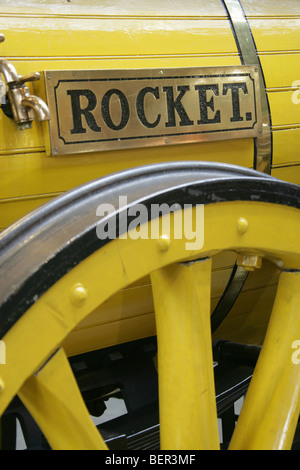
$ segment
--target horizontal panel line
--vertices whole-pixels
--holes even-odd
[[[252,293],[259,290],[260,291],[262,292],[266,290],[267,289],[271,290],[278,285],[278,280],[275,280],[271,282],[266,284],[264,283],[266,282],[265,280],[263,284],[258,284],[251,287],[247,288],[247,284],[246,282],[245,286],[240,294],[240,296],[244,297],[244,294]],[[276,273],[272,274],[270,275],[276,276]]]
[[[134,314],[135,315],[126,314],[129,316],[122,316],[119,318],[111,320],[105,320],[89,324],[84,324],[79,325],[72,330],[73,332],[77,332],[82,330],[86,330],[92,328],[98,327],[104,325],[108,325],[137,318],[147,316],[153,316],[154,314],[153,309],[152,311]]]
[[[142,317],[145,315],[150,315],[150,316],[154,315],[154,311],[148,311],[150,312],[137,313],[133,315],[127,314],[129,316],[123,316],[119,318],[111,320],[107,319],[102,321],[97,318],[98,321],[94,320],[95,321],[89,324],[84,324],[84,323],[79,326],[74,328],[73,332],[77,331],[86,330],[91,328],[120,322],[120,321],[124,321],[135,318]],[[276,288],[277,284],[276,282],[270,284],[262,285],[255,286],[249,289],[244,290],[241,295],[245,294],[250,293],[250,294],[258,290],[262,291],[267,288]],[[211,301],[215,302],[219,300],[220,296],[221,295],[211,296]]]
[[[272,131],[280,131],[296,129],[300,129],[300,124],[290,124],[286,125],[282,124],[283,125],[273,125],[272,127]]]
[[[298,20],[300,19],[300,15],[288,15],[284,16],[284,15],[273,16],[269,15],[263,16],[253,16],[247,15],[247,20],[252,21],[259,20],[257,21],[261,21],[270,20],[268,21],[280,20],[284,21],[289,20]],[[253,24],[249,26],[252,26],[253,28]]]
[[[87,14],[73,14],[73,15],[61,13],[62,14],[51,14],[27,13],[29,14],[23,13],[18,14],[18,13],[3,12],[0,14],[0,18],[19,18],[38,19],[42,18],[47,19],[51,18],[61,20],[69,19],[82,20],[130,20],[185,20],[208,21],[220,20],[225,22],[227,22],[227,15],[205,15],[181,15],[164,14],[146,15],[140,14],[134,15],[113,15],[93,14],[95,15]]]
[[[10,149],[6,150],[4,149],[0,150],[0,158],[3,157],[15,156],[25,154],[35,154],[39,153],[44,154],[45,152],[45,148],[43,147],[38,147],[36,148],[30,147],[26,148],[18,149]],[[272,131],[279,132],[277,131],[296,130],[300,129],[300,122],[299,124],[279,125],[273,125],[272,127]]]
[[[25,196],[21,196],[9,198],[0,198],[0,204],[4,203],[19,202],[27,201],[32,200],[38,199],[53,198],[61,195],[65,192],[64,191],[60,191],[60,192],[49,193],[32,195]]]
[[[43,60],[47,61],[62,60],[111,60],[138,59],[154,59],[191,58],[207,58],[213,57],[217,58],[230,57],[238,57],[239,55],[237,51],[231,50],[233,51],[205,53],[183,53],[159,54],[155,54],[109,55],[91,55],[79,56],[73,55],[51,56],[15,56],[6,54],[2,50],[2,57],[12,60],[19,61],[39,61]],[[283,50],[279,51],[258,51],[259,56],[266,56],[295,55],[300,54],[300,50]]]
[[[267,93],[287,92],[290,92],[299,90],[299,87],[297,86],[284,86],[282,87],[274,87],[266,88]]]
[[[275,20],[279,19],[285,20],[289,19],[293,20],[296,19],[300,19],[300,15],[299,14],[293,15],[295,14],[278,15],[274,14],[274,15],[267,14],[269,15],[247,15],[247,19],[250,20],[266,20],[264,19],[271,20]]]
[[[97,55],[75,56],[70,55],[56,56],[18,56],[6,55],[2,54],[2,57],[6,57],[18,61],[25,61],[32,60],[30,61],[41,60],[83,60],[106,60],[139,59],[149,59],[180,58],[184,58],[219,57],[238,56],[238,53],[234,51],[230,51],[228,52],[200,53],[188,53],[180,54],[182,53],[164,54],[145,54],[141,55],[137,54],[133,55],[120,55],[116,56],[112,55],[103,55],[99,56]]]
[[[147,14],[127,14],[114,15],[116,14],[108,15],[94,13],[92,16],[91,14],[77,13],[72,14],[66,13],[43,13],[14,13],[9,11],[0,13],[0,18],[29,18],[27,19],[36,18],[43,18],[47,19],[51,18],[56,19],[72,19],[79,20],[77,19],[88,20],[130,20],[128,19],[137,20],[198,20],[202,21],[213,20],[220,20],[227,21],[227,16],[223,14],[217,15],[205,15],[201,14],[189,15],[180,15],[161,13],[163,14],[156,13],[155,15]],[[285,15],[268,15],[247,15],[247,20],[291,20],[300,19],[300,15],[289,14]]]
[[[283,163],[273,164],[271,168],[273,169],[277,169],[291,167],[300,166],[300,162],[298,161],[293,162]]]
[[[15,156],[25,154],[35,154],[39,153],[44,154],[45,152],[45,148],[43,147],[39,148],[35,148],[27,147],[29,148],[19,149],[11,149],[7,150],[3,149],[0,152],[0,158],[3,157]],[[273,125],[271,129],[275,132],[281,131],[296,130],[300,129],[300,122],[299,124],[279,125]]]
[[[245,310],[238,312],[237,311],[231,314],[231,316],[227,318],[226,323],[227,330],[230,326],[230,323],[242,320],[242,318],[246,316],[251,316],[249,315],[254,314],[261,317],[262,320],[261,320],[258,324],[256,320],[255,327],[256,329],[259,325],[260,326],[268,325],[269,321],[268,319],[266,320],[263,319],[266,312],[270,312],[270,315],[272,310],[272,305],[270,305],[263,308],[259,308],[259,309],[254,308],[253,310]],[[226,330],[224,331],[223,329],[223,335],[226,332]]]
[[[13,156],[15,155],[26,154],[44,153],[45,151],[45,147],[27,147],[29,148],[15,149],[8,149],[10,150],[2,149],[0,151],[0,157]]]
[[[145,280],[145,283],[131,286],[130,285],[124,288],[120,289],[120,293],[122,291],[126,291],[136,289],[145,288],[149,288],[151,287],[151,283],[147,281],[147,283]],[[234,265],[230,264],[232,265],[226,265],[213,268],[212,269],[212,273],[217,273],[226,271],[231,272],[234,266]]]
[[[258,50],[258,55],[271,55],[269,56],[276,55],[288,55],[299,54],[300,52],[300,50],[298,49],[293,49],[291,50],[276,50],[262,51]]]

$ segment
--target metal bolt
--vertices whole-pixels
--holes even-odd
[[[160,251],[167,251],[169,249],[170,245],[171,242],[169,237],[166,235],[162,235],[159,237],[158,244]]]
[[[238,254],[237,259],[237,265],[243,267],[245,270],[250,271],[261,268],[262,264],[262,257],[257,255],[242,254]]]
[[[240,217],[237,222],[237,229],[240,235],[242,235],[246,233],[248,229],[248,221],[244,217]]]
[[[81,284],[79,283],[72,287],[71,292],[71,302],[76,306],[81,306],[85,303],[88,294],[86,288]]]

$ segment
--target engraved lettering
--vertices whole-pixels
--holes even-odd
[[[157,87],[154,88],[150,87],[145,87],[138,93],[136,103],[136,108],[139,119],[144,126],[148,128],[153,128],[157,126],[161,118],[161,114],[158,114],[157,119],[153,122],[149,122],[145,114],[145,108],[144,103],[145,97],[147,93],[151,93],[156,99],[159,99],[159,88]]]
[[[193,121],[190,120],[184,107],[181,101],[183,97],[190,88],[188,85],[184,86],[183,85],[179,85],[176,90],[180,92],[174,101],[173,86],[167,86],[163,87],[163,90],[166,94],[167,99],[168,121],[165,125],[167,127],[176,127],[175,110],[180,118],[179,126],[183,126],[194,125]]]
[[[230,119],[231,122],[236,122],[243,121],[244,119],[240,114],[240,110],[239,89],[241,89],[242,90],[244,94],[248,94],[248,92],[247,87],[245,82],[241,82],[243,83],[227,83],[223,85],[223,95],[226,95],[229,89],[231,90],[232,103],[232,107],[233,115]],[[246,120],[251,120],[251,113],[247,113]]]
[[[67,90],[67,95],[71,96],[71,102],[73,122],[73,129],[70,130],[71,134],[80,134],[88,132],[83,126],[82,119],[83,115],[89,128],[95,132],[100,132],[102,128],[98,126],[92,112],[95,108],[97,104],[97,100],[96,96],[92,91],[88,89],[78,90]],[[81,97],[85,97],[87,100],[87,106],[82,108],[82,102]]]
[[[199,97],[200,115],[200,120],[197,121],[197,124],[201,125],[202,124],[217,123],[221,123],[220,114],[220,110],[216,111],[216,112],[213,118],[208,118],[208,107],[214,112],[214,100],[213,96],[207,102],[207,91],[211,90],[214,94],[214,95],[219,96],[219,90],[218,85],[214,84],[209,84],[207,85],[195,85],[195,88],[198,92]]]
[[[127,124],[129,119],[129,105],[126,97],[123,92],[117,89],[110,89],[104,94],[101,105],[101,109],[103,118],[106,124],[110,129],[115,130],[120,130],[124,128]],[[120,104],[121,110],[121,119],[119,124],[115,124],[112,119],[110,109],[110,100],[113,95],[117,96]]]

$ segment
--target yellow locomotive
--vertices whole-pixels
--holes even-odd
[[[299,449],[300,375],[300,9],[298,0],[271,0],[152,1],[16,0],[0,0],[0,176],[0,383],[1,449],[16,449],[16,425],[20,422],[28,449],[147,449],[178,450],[228,449]],[[109,419],[100,419],[112,398],[124,402],[125,414]],[[246,397],[238,417],[235,409],[236,401]]]

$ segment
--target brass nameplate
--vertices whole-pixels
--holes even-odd
[[[45,72],[46,93],[51,115],[50,126],[51,155],[82,153],[149,146],[256,137],[261,133],[261,125],[260,94],[257,68],[253,66],[229,66],[231,67],[119,70],[51,71]]]

